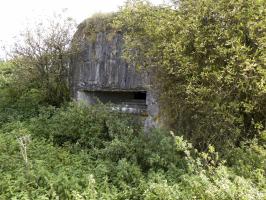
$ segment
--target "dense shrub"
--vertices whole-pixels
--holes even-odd
[[[145,133],[126,116],[116,113],[110,112],[109,108],[103,105],[87,106],[80,104],[73,103],[60,108],[49,107],[42,108],[39,115],[30,120],[20,121],[15,121],[5,124],[0,131],[0,172],[1,176],[0,185],[0,199],[7,199],[15,198],[22,199],[132,199],[263,199],[266,186],[264,181],[265,175],[265,148],[261,139],[260,144],[254,143],[235,149],[228,153],[228,167],[211,145],[208,151],[200,153],[182,138],[161,130],[154,130],[149,133]],[[26,145],[26,155],[22,144]],[[237,169],[240,161],[241,169]],[[259,149],[262,154],[256,154]],[[244,157],[239,160],[240,156]]]
[[[17,98],[21,95],[31,90],[31,89],[41,91],[42,96],[42,100],[51,105],[58,106],[70,100],[69,65],[71,56],[78,51],[75,44],[72,41],[72,37],[76,28],[76,25],[72,18],[65,16],[64,11],[60,14],[56,14],[49,18],[38,22],[32,27],[26,27],[18,36],[16,42],[8,47],[9,50],[5,52],[9,60],[5,62],[0,61],[0,89],[4,83],[7,87],[5,90],[12,90],[13,97]],[[1,77],[4,73],[6,81]],[[3,69],[2,65],[8,66],[8,71],[6,66]]]
[[[20,120],[18,121],[23,121],[32,117],[37,116],[39,112],[39,108],[46,105],[44,92],[41,90],[31,86],[27,83],[21,84],[21,82],[18,82],[19,77],[17,75],[16,68],[11,61],[5,62],[0,63],[0,128],[4,123]]]
[[[147,69],[157,74],[153,83],[158,92],[161,110],[161,119],[165,125],[170,127],[191,141],[196,146],[201,149],[206,149],[211,142],[221,151],[247,138],[252,138],[265,129],[265,101],[265,70],[266,6],[265,1],[255,0],[223,0],[219,1],[211,0],[186,0],[174,1],[170,4],[162,6],[153,6],[144,1],[135,0],[130,2],[122,9],[115,24],[123,30],[125,39],[125,55],[130,62]]]
[[[55,144],[62,145],[68,143],[78,145],[82,147],[91,149],[103,147],[105,142],[107,142],[117,137],[122,137],[125,133],[125,135],[135,131],[136,126],[130,126],[134,124],[134,120],[130,120],[131,118],[123,114],[112,112],[110,107],[101,104],[94,106],[89,106],[81,103],[81,104],[72,103],[57,109],[52,107],[40,109],[40,113],[39,117],[32,119],[29,127],[33,134],[39,137],[43,137],[47,139],[51,139]]]

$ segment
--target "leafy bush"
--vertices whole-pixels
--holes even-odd
[[[209,144],[213,144],[221,151],[234,145],[247,138],[252,138],[265,128],[265,101],[265,54],[266,6],[265,1],[243,0],[223,0],[218,2],[214,0],[202,0],[198,1],[190,0],[171,1],[171,4],[155,7],[145,1],[135,1],[130,2],[123,8],[117,18],[116,25],[124,31],[125,45],[125,55],[130,62],[154,72],[156,75],[153,83],[159,94],[161,112],[160,117],[167,126],[184,136],[200,149],[205,150]]]
[[[257,138],[256,140],[243,142],[241,145],[241,147],[237,147],[227,151],[225,155],[226,158],[229,166],[231,166],[235,173],[241,176],[252,180],[262,187],[265,186],[266,182],[265,176],[266,168],[266,149],[265,142],[266,140],[262,141],[263,143],[258,142]]]
[[[22,121],[26,120],[39,114],[39,108],[47,104],[45,101],[45,96],[43,91],[29,86],[28,84],[20,85],[17,80],[19,79],[17,76],[16,68],[11,61],[5,62],[0,63],[0,127],[8,122],[17,121],[17,120]]]
[[[112,112],[110,107],[102,105],[90,106],[83,104],[74,104],[67,105],[57,109],[53,109],[53,107],[41,109],[39,117],[32,119],[30,129],[34,135],[48,139],[51,139],[54,143],[59,145],[63,145],[67,143],[74,144],[82,147],[91,149],[96,148],[100,148],[104,146],[104,143],[110,141],[116,137],[122,137],[123,134],[134,132],[134,126],[131,126],[132,123],[129,117],[127,119],[126,115]],[[123,115],[120,118],[119,115]]]
[[[264,155],[265,148],[262,144],[250,145],[250,149],[245,146],[232,150],[230,159],[227,166],[211,145],[207,152],[199,152],[181,137],[162,130],[154,130],[148,133],[142,133],[141,129],[127,117],[111,111],[104,105],[89,106],[73,103],[60,108],[49,107],[41,109],[39,116],[25,121],[15,121],[5,124],[0,131],[0,172],[1,176],[0,187],[0,199],[7,199],[102,199],[213,199],[264,199],[266,186],[265,181]],[[259,148],[262,153],[261,155],[256,154]],[[241,170],[238,169],[239,161],[241,165]],[[243,156],[241,163],[239,157]],[[250,171],[252,165],[254,170]]]

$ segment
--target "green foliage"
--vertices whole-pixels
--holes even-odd
[[[0,123],[0,127],[5,123],[10,122],[14,120],[23,120],[28,119],[37,115],[40,106],[46,105],[45,99],[45,95],[43,91],[30,86],[28,84],[16,85],[18,84],[17,80],[19,79],[17,76],[16,66],[11,62],[2,62],[0,65]]]
[[[11,61],[15,67],[14,85],[16,83],[18,88],[27,89],[34,89],[41,90],[45,101],[49,104],[58,106],[66,101],[70,100],[69,75],[69,68],[70,58],[77,50],[75,45],[72,41],[72,36],[75,29],[75,23],[71,18],[67,18],[61,14],[60,14],[44,22],[40,22],[33,28],[23,31],[17,43],[15,43],[10,53]]]
[[[89,106],[72,103],[61,108],[47,107],[40,109],[39,115],[28,120],[6,123],[0,130],[0,172],[1,176],[0,185],[0,199],[7,199],[103,199],[218,199],[263,199],[265,195],[265,148],[261,139],[260,144],[254,143],[234,149],[228,153],[228,166],[221,158],[211,145],[207,152],[199,152],[181,137],[174,135],[162,130],[155,130],[149,133],[143,133],[132,121],[127,115],[111,112],[108,107],[103,105]],[[28,138],[23,150],[20,142],[22,138]]]
[[[173,112],[166,112],[173,120],[172,126],[177,128],[179,134],[184,136],[177,136],[171,131],[157,129],[144,132],[133,116],[113,111],[112,105],[98,105],[90,106],[75,102],[62,104],[60,98],[47,95],[48,87],[37,85],[35,70],[31,71],[35,59],[13,60],[17,62],[0,62],[0,199],[51,199],[96,200],[100,199],[121,200],[125,199],[166,200],[178,199],[183,200],[199,199],[208,200],[226,200],[230,199],[261,200],[266,199],[266,146],[265,117],[265,63],[265,37],[264,32],[265,24],[262,17],[265,13],[263,1],[238,1],[229,1],[223,0],[216,4],[211,0],[194,1],[190,0],[181,0],[179,7],[155,7],[138,0],[136,4],[128,4],[116,24],[126,32],[126,41],[130,48],[137,49],[138,56],[131,53],[127,55],[136,62],[135,56],[139,57],[142,64],[152,64],[159,73],[158,79],[162,93],[161,102],[167,101]],[[220,148],[236,141],[240,143],[219,153],[212,144]],[[57,74],[50,76],[53,71],[48,71],[50,78],[48,83],[54,83]],[[205,150],[199,152],[186,138]],[[62,105],[55,108],[49,104]],[[91,24],[98,24],[99,18]],[[125,21],[130,26],[122,26]],[[40,60],[48,57],[41,55]]]
[[[116,25],[125,31],[125,56],[138,66],[148,67],[157,74],[154,82],[160,96],[161,118],[166,124],[191,141],[200,149],[206,149],[210,143],[215,145],[220,151],[246,138],[252,138],[265,128],[265,104],[266,100],[265,85],[265,69],[266,8],[265,1],[257,1],[249,0],[233,1],[223,0],[218,2],[213,0],[203,0],[199,1],[189,0],[183,0],[167,5],[156,7],[142,1],[132,1],[123,8],[117,18]]]
[[[13,72],[14,70],[11,63],[9,62],[0,61],[0,88],[3,89],[9,86],[11,83]]]
[[[232,166],[232,167],[236,173],[243,177],[248,178],[258,183],[258,185],[265,185],[266,183],[265,175],[266,167],[266,149],[265,142],[266,140],[264,140],[264,144],[259,142],[256,138],[256,140],[243,142],[240,147],[237,147],[231,150],[228,150],[225,155],[226,159],[227,159],[228,165]]]
[[[124,118],[120,117],[119,119],[119,114],[111,111],[110,107],[105,106],[101,104],[96,106],[90,106],[83,104],[70,104],[54,110],[53,107],[40,110],[40,114],[38,118],[31,119],[32,126],[30,128],[35,135],[39,137],[43,137],[47,139],[51,139],[55,144],[62,145],[66,143],[74,144],[82,147],[91,149],[95,148],[99,148],[103,146],[105,142],[107,142],[117,137],[123,137],[119,135],[115,135],[115,133],[127,134],[128,133],[134,132],[133,127],[130,126],[131,122],[126,116]]]

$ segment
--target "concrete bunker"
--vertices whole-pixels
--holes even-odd
[[[145,116],[145,127],[152,127],[157,125],[156,120],[158,117],[159,108],[153,91],[150,85],[150,75],[145,71],[138,71],[135,66],[125,61],[122,56],[124,42],[122,33],[115,30],[108,26],[106,21],[111,20],[112,16],[106,16],[104,17],[92,18],[86,20],[78,26],[78,30],[74,36],[74,42],[77,44],[79,52],[73,57],[71,64],[71,71],[72,79],[71,81],[73,98],[78,101],[84,101],[90,104],[95,104],[98,100],[104,103],[112,103],[115,110],[117,110],[142,116]],[[90,32],[93,26],[93,33]]]

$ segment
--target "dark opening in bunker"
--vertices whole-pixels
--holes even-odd
[[[135,92],[134,95],[134,99],[145,100],[146,102],[146,92]]]
[[[120,110],[123,112],[133,113],[138,114],[145,114],[147,111],[146,97],[147,97],[146,91],[94,91],[84,91],[85,99],[91,104],[97,103],[97,101],[99,101],[103,103],[110,103],[115,105],[115,108]]]

